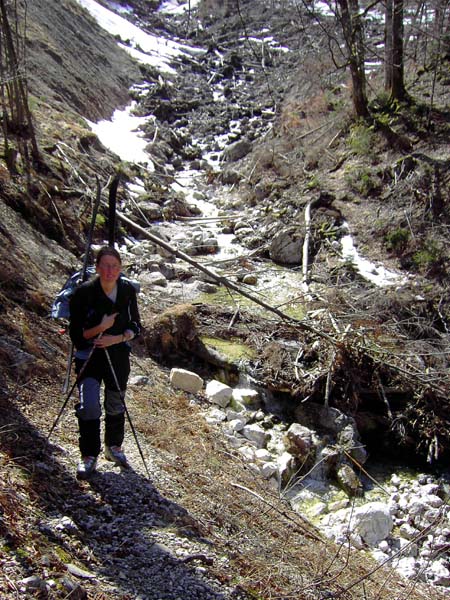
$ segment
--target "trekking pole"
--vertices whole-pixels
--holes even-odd
[[[75,381],[67,395],[63,404],[49,432],[46,438],[46,443],[48,443],[50,437],[57,425],[63,413],[74,390],[76,386],[79,382],[84,371],[96,348],[97,347],[93,346],[90,352],[79,373],[78,373]],[[101,333],[99,337],[102,335]]]
[[[66,372],[63,385],[62,388],[62,394],[66,394],[69,388],[70,378],[73,359],[73,354],[74,348],[72,343],[71,342],[70,346],[67,359]]]
[[[124,406],[125,412],[137,446],[148,477],[150,480],[150,473],[145,460],[138,438],[133,424],[124,398],[125,394],[120,388],[116,373],[114,368],[107,348],[104,348],[107,357],[108,363],[110,368],[118,391],[119,391],[120,397]]]

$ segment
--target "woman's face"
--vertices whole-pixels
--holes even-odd
[[[112,283],[116,282],[119,277],[121,270],[121,263],[117,259],[117,258],[111,255],[103,255],[100,260],[96,268],[96,270],[99,275],[102,282],[108,283]]]

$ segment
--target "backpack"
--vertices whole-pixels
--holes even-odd
[[[76,288],[82,283],[90,279],[90,278],[97,273],[95,267],[87,267],[84,278],[82,276],[82,271],[78,271],[68,278],[64,285],[56,296],[52,304],[50,316],[56,319],[70,319],[70,299]],[[137,294],[140,292],[140,284],[136,280],[132,280],[121,274],[120,278],[131,283],[135,289]]]

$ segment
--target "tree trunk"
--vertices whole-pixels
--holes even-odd
[[[352,79],[352,99],[355,112],[358,117],[367,118],[369,114],[366,90],[366,83],[364,57],[364,38],[359,11],[359,7],[358,0],[337,0],[341,15],[341,23],[347,48],[349,66]]]
[[[404,100],[407,96],[404,84],[403,36],[404,29],[403,24],[403,0],[387,0],[386,4],[385,21],[385,89],[389,94],[391,100]]]

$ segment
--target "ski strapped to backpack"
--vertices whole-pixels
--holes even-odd
[[[120,181],[120,172],[113,179],[109,187],[109,199],[108,222],[108,246],[113,248],[115,244],[116,220],[116,203],[118,186]]]

